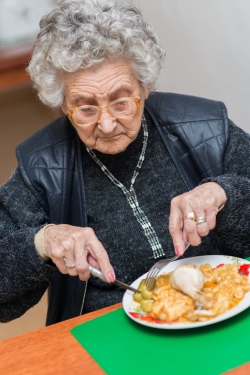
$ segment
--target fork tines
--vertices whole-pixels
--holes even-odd
[[[155,279],[158,274],[160,270],[157,267],[153,266],[149,271],[147,276],[145,280],[145,284],[148,290],[152,290],[154,286]]]

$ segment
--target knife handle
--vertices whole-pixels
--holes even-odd
[[[98,269],[90,265],[89,264],[89,268],[91,275],[92,275],[104,281],[104,282],[108,282],[107,281],[104,277],[101,271]]]

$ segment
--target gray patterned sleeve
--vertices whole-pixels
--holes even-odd
[[[238,127],[230,120],[230,125],[229,140],[224,159],[224,175],[204,180],[201,182],[216,181],[225,190],[227,197],[227,202],[222,211],[218,214],[216,227],[214,231],[216,235],[234,255],[245,258],[250,256],[250,135]]]
[[[36,199],[28,189],[17,169],[13,175],[0,189],[0,252],[1,256],[0,269],[1,282],[0,285],[0,322],[6,322],[18,317],[25,313],[28,309],[38,303],[48,286],[54,267],[52,263],[47,263],[37,254],[34,244],[34,236],[49,219],[47,215]]]

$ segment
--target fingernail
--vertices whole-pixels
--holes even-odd
[[[178,247],[176,250],[175,248],[175,252],[179,258],[182,254],[181,251]]]
[[[108,276],[108,278],[110,282],[114,282],[115,280],[115,275],[112,273],[111,272]]]

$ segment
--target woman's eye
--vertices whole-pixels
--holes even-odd
[[[114,108],[117,110],[121,110],[125,109],[128,105],[128,101],[122,101],[115,103]]]
[[[96,108],[90,107],[85,107],[81,108],[81,111],[82,115],[87,116],[91,116],[95,115],[97,111]]]
[[[128,103],[127,99],[126,101],[121,101],[116,104],[123,106],[124,106],[128,104]]]

